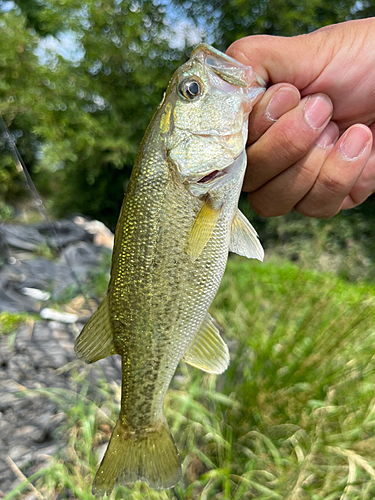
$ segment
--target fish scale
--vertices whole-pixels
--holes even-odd
[[[116,230],[110,282],[106,296],[77,339],[75,348],[77,355],[89,363],[115,353],[122,355],[122,389],[120,417],[113,431],[109,445],[95,478],[93,492],[99,494],[110,493],[116,483],[126,484],[143,480],[156,489],[173,487],[181,476],[180,460],[163,413],[164,398],[180,359],[210,373],[222,373],[230,363],[228,349],[208,311],[219,286],[230,250],[249,257],[263,259],[263,252],[255,231],[237,208],[246,165],[245,147],[248,115],[254,102],[261,96],[264,86],[252,70],[202,43],[193,53],[190,60],[176,71],[141,144],[121,210]]]

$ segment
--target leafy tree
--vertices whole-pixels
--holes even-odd
[[[375,14],[373,3],[344,0],[335,3],[318,0],[256,0],[252,2],[241,0],[209,0],[202,2],[176,0],[167,8],[157,0],[17,0],[14,4],[0,1],[0,112],[9,126],[23,157],[40,189],[49,194],[55,214],[59,216],[79,212],[101,219],[113,228],[126,185],[142,136],[175,68],[185,60],[191,40],[187,31],[185,50],[171,49],[184,43],[174,40],[172,16],[177,18],[179,14],[190,22],[190,33],[205,34],[207,40],[222,49],[241,36],[258,33],[293,35],[310,31],[326,24]],[[23,191],[9,155],[3,154],[7,147],[0,143],[0,217],[3,204],[18,198]]]
[[[181,0],[172,0],[174,4],[182,9],[185,14],[197,28],[205,25],[208,39],[216,45],[219,49],[224,50],[234,41],[245,36],[257,34],[264,34],[284,36],[293,36],[313,31],[323,26],[348,20],[369,17],[375,15],[375,2],[371,1],[359,2],[355,0],[342,0],[338,2],[329,2],[325,0],[252,0],[207,0],[200,2]]]
[[[173,70],[180,63],[178,51],[169,49],[164,7],[147,0],[141,1],[52,0],[48,2],[18,1],[17,8],[0,16],[0,20],[6,27],[4,38],[9,30],[16,39],[21,31],[20,40],[27,39],[30,47],[23,60],[14,47],[9,48],[9,55],[2,65],[6,81],[13,78],[12,65],[18,64],[18,76],[17,99],[0,108],[10,126],[21,134],[26,128],[34,134],[38,147],[28,162],[40,186],[48,186],[58,215],[75,211],[98,217],[113,226],[120,206],[126,181],[129,176],[142,135],[161,98]],[[5,103],[10,93],[11,83],[3,89]],[[21,106],[31,119],[21,119]]]
[[[17,142],[25,160],[32,168],[35,163],[38,141],[33,129],[37,121],[35,114],[34,103],[38,96],[38,80],[42,77],[37,57],[34,52],[37,46],[37,38],[33,32],[25,28],[25,19],[19,12],[14,9],[8,12],[3,12],[0,18],[0,114],[5,117],[8,125],[12,124],[13,137]],[[19,175],[15,175],[15,170],[11,156],[6,154],[7,148],[4,138],[0,142],[0,216],[6,214],[7,203],[11,202],[15,197],[19,197],[25,194]]]

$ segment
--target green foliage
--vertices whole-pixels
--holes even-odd
[[[181,363],[166,398],[165,411],[183,460],[184,479],[175,489],[182,500],[199,499],[244,500],[252,499],[331,500],[346,498],[354,500],[370,500],[375,496],[374,423],[374,404],[375,286],[349,284],[329,273],[302,270],[292,264],[273,261],[264,264],[232,257],[211,312],[222,325],[231,352],[231,364],[226,373],[220,376],[209,375]],[[96,389],[97,395],[94,401],[87,397],[87,375],[91,367],[84,367],[77,360],[76,390],[71,392],[58,389],[31,391],[22,394],[28,397],[44,395],[57,401],[67,418],[59,432],[67,444],[46,468],[29,479],[47,499],[62,493],[66,499],[92,499],[91,484],[98,461],[98,449],[108,438],[119,410],[120,387],[103,383]],[[165,500],[174,498],[172,491],[155,492],[138,482],[133,488],[119,487],[110,497],[119,500]],[[25,482],[5,498],[9,500],[27,486]]]
[[[31,315],[27,313],[13,313],[6,311],[2,311],[4,312],[0,312],[0,334],[6,335],[9,334],[14,333],[17,328],[23,323],[34,319],[36,315]]]
[[[170,48],[170,40],[175,44],[172,17],[178,19],[179,13],[191,22],[190,28],[223,50],[235,39],[251,34],[264,33],[288,36],[309,32],[327,24],[374,14],[372,3],[344,0],[338,3],[304,0],[260,0],[250,3],[243,0],[225,1],[189,2],[174,0],[172,8],[151,0],[132,1],[52,0],[47,3],[31,0],[17,0],[14,8],[0,4],[0,42],[2,49],[0,56],[0,112],[5,118],[20,151],[39,188],[51,201],[50,207],[58,217],[79,212],[104,221],[113,229],[127,183],[141,139],[173,72],[191,49],[187,46],[181,52]],[[0,154],[0,217],[10,218],[10,207],[20,203],[25,192],[9,154]],[[180,45],[187,44],[186,35],[181,34]],[[0,152],[6,152],[7,147],[0,143]]]
[[[97,269],[91,273],[87,287],[88,294],[92,293],[96,297],[103,298],[107,291],[110,276],[109,271],[111,264],[112,255],[109,251],[108,253],[103,254],[101,261]]]
[[[184,13],[192,21],[193,25],[201,26],[203,19],[208,38],[216,44],[221,50],[225,50],[231,43],[240,38],[251,35],[262,34],[285,36],[293,36],[310,32],[327,25],[349,20],[373,16],[375,12],[374,2],[357,2],[353,0],[343,0],[339,2],[328,2],[324,0],[257,0],[250,2],[243,0],[210,0],[202,2],[187,2],[183,0],[173,0],[174,5],[182,7]]]
[[[284,216],[266,219],[259,216],[250,210],[248,203],[244,200],[241,201],[241,209],[252,222],[255,227],[265,248],[266,256],[277,255],[295,262],[302,266],[324,271],[331,271],[344,279],[351,281],[373,281],[375,277],[375,268],[373,264],[375,257],[375,240],[373,236],[373,215],[375,208],[375,197],[373,196],[361,206],[349,211],[345,211],[327,220],[322,220],[306,217],[294,212]]]
[[[38,185],[51,196],[57,215],[75,212],[83,212],[114,224],[140,141],[148,123],[160,100],[174,69],[178,64],[179,54],[168,47],[164,8],[149,1],[98,2],[93,0],[53,0],[47,4],[32,2],[17,2],[19,8],[0,14],[0,41],[6,49],[0,57],[1,94],[4,98],[0,110],[17,139],[17,144]],[[57,46],[57,51],[47,48],[52,45]]]
[[[34,52],[37,45],[37,38],[30,31],[26,30],[23,16],[18,12],[11,10],[10,12],[0,13],[0,44],[2,48],[0,55],[0,113],[5,119],[8,124],[12,124],[12,136],[17,143],[24,159],[32,169],[37,152],[37,139],[32,129],[36,122],[34,103],[40,93],[37,88],[37,83],[41,73],[37,58]],[[25,190],[20,178],[16,173],[12,158],[7,152],[8,147],[2,137],[2,130],[0,130],[0,210],[7,217],[6,207],[21,197],[25,197]]]

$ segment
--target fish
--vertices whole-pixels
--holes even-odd
[[[206,44],[200,44],[192,53],[188,61],[176,70],[142,140],[121,209],[116,228],[110,279],[107,294],[75,341],[76,356],[89,364],[118,353],[122,360],[121,410],[107,449],[94,479],[93,490],[94,495],[109,494],[117,484],[128,484],[142,481],[154,489],[170,489],[181,480],[180,458],[163,412],[164,398],[178,364],[181,360],[208,373],[221,374],[229,365],[229,351],[220,334],[219,327],[208,311],[217,291],[225,269],[229,251],[251,258],[263,260],[264,253],[255,230],[237,207],[246,167],[246,146],[249,113],[265,91],[265,82],[246,66]]]

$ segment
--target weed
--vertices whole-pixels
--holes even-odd
[[[2,311],[4,312],[0,312],[0,334],[6,335],[14,333],[21,324],[25,322],[34,321],[37,316],[35,314],[21,313],[14,313],[6,311]]]
[[[223,326],[231,354],[231,363],[226,373],[219,377],[205,374],[181,362],[166,398],[165,413],[182,456],[184,479],[175,489],[181,500],[199,499],[238,500],[256,499],[317,500],[369,500],[375,497],[375,402],[374,397],[375,287],[371,285],[353,285],[329,274],[305,270],[279,260],[262,265],[232,257],[211,312]],[[76,379],[76,391],[44,390],[44,396],[55,398],[66,415],[64,426],[60,429],[61,441],[67,443],[49,466],[29,479],[46,498],[52,498],[63,491],[66,499],[92,499],[91,485],[103,445],[108,439],[119,410],[120,390],[118,386],[102,382],[94,399],[87,397],[86,371],[70,375]],[[111,500],[162,500],[175,498],[172,491],[157,492],[138,482],[132,489],[121,485],[111,495]],[[6,499],[15,498],[15,489]]]

